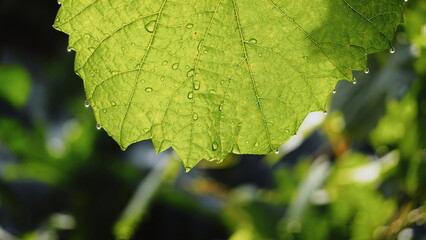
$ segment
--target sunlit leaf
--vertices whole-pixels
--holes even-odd
[[[106,0],[77,1],[65,0],[62,4],[55,22],[55,28],[70,35],[69,48],[76,51],[75,71],[83,79],[88,102],[93,108],[97,121],[123,149],[135,142],[151,138],[158,153],[172,146],[189,169],[203,159],[222,161],[230,152],[237,153],[263,154],[273,152],[296,132],[298,125],[310,111],[325,110],[326,100],[339,79],[352,79],[351,70],[366,70],[366,54],[391,49],[396,26],[402,21],[400,7],[402,0],[293,1],[271,0],[166,1]]]

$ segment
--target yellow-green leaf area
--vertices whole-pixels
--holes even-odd
[[[186,0],[67,0],[62,3],[54,27],[70,35],[68,48],[76,50],[75,71],[83,79],[87,100],[93,108],[97,121],[123,149],[133,143],[150,138],[158,152],[171,147],[178,153],[187,169],[193,168],[201,159],[222,161],[229,153],[248,154],[264,154],[273,152],[294,133],[305,116],[311,111],[324,110],[327,98],[339,79],[352,79],[352,70],[365,70],[367,54],[392,48],[392,43],[396,27],[402,20],[401,11],[402,0],[344,0],[340,1],[322,0],[218,0],[214,1]]]

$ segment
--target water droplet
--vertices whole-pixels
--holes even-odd
[[[333,90],[333,94],[337,93],[336,92],[336,90]]]
[[[188,93],[187,97],[188,99],[192,99],[193,97],[193,92],[192,91]]]
[[[307,59],[309,57],[307,56],[303,56],[304,59]]]
[[[198,118],[198,114],[197,113],[193,113],[192,118],[194,119],[192,120],[197,120]]]
[[[105,113],[108,111],[105,109],[103,109],[102,112]]]
[[[357,83],[356,79],[355,78],[354,81],[352,82],[355,86]]]
[[[60,18],[58,16],[56,19],[56,22],[60,22]]]
[[[165,60],[162,62],[162,66],[163,64],[164,66],[168,64],[168,62],[169,61]]]
[[[260,53],[257,55],[260,57],[263,55]]]
[[[259,146],[259,142],[256,142],[254,146],[257,147]]]
[[[194,86],[194,90],[199,90],[200,88],[200,82],[196,80],[196,82],[195,80],[193,84]]]
[[[69,47],[67,47],[67,52],[71,52],[73,50]]]
[[[404,0],[404,2],[408,2],[408,0]]]
[[[203,53],[206,54],[208,53],[208,50],[204,50]]]
[[[245,144],[249,144],[249,141],[247,140],[246,139]]]
[[[391,54],[395,53],[395,48],[392,47],[389,51]]]
[[[286,128],[288,129],[283,130],[285,131],[285,133],[289,134],[290,133],[290,129]]]
[[[250,43],[257,44],[257,39],[253,38],[252,37],[249,41]]]
[[[101,130],[102,128],[102,126],[100,124],[96,124],[96,128],[97,130]]]
[[[149,22],[145,25],[146,32],[147,30],[149,33],[153,33],[156,25],[156,21],[155,20],[153,20]]]
[[[223,109],[223,104],[222,102],[219,106],[219,111],[222,111]]]
[[[87,49],[91,52],[92,52],[96,49],[94,47],[90,47]]]
[[[174,70],[178,69],[179,65],[179,63],[174,63],[172,66],[173,71]]]
[[[212,150],[215,151],[218,149],[218,145],[216,141],[215,140],[212,144]]]
[[[58,5],[62,5],[62,2],[58,1],[58,3],[57,1]]]
[[[146,90],[144,91],[148,92],[152,92],[154,90],[150,87],[148,87],[144,89]]]
[[[116,106],[116,102],[112,101],[111,100],[111,105],[114,106]]]
[[[188,23],[186,26],[186,28],[191,29],[194,25],[192,23]]]
[[[189,69],[189,65],[187,65],[186,64],[185,69]]]
[[[275,154],[279,154],[279,150],[278,149],[274,151]]]
[[[195,75],[195,70],[193,69],[189,70],[187,73],[187,77],[191,77]]]
[[[223,85],[224,83],[223,79],[221,82],[220,80],[220,84]]]
[[[215,94],[217,92],[213,89],[210,89],[209,92],[211,94]]]
[[[165,77],[163,76],[161,76],[160,79],[160,81],[164,81]]]
[[[135,46],[135,43],[131,43],[131,46]]]
[[[327,111],[322,112],[325,114],[323,115],[327,115]]]
[[[367,67],[364,71],[365,74],[368,74],[369,73],[369,69]]]
[[[90,104],[86,101],[85,100],[84,105],[87,109],[88,108],[90,107]]]

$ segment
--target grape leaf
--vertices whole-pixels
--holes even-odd
[[[69,35],[69,50],[76,50],[75,71],[83,80],[88,103],[92,106],[97,121],[124,150],[132,143],[151,138],[157,153],[173,146],[188,170],[203,159],[222,161],[230,152],[241,154],[264,154],[273,152],[290,137],[307,114],[312,111],[325,110],[326,101],[338,80],[352,78],[352,70],[366,70],[366,54],[391,49],[396,27],[402,21],[401,8],[402,0],[301,0],[295,1],[273,0],[218,0],[214,1],[186,0],[175,1],[165,0],[64,0],[53,26]]]

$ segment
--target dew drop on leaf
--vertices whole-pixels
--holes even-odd
[[[223,79],[220,83],[222,86],[224,83]]]
[[[211,94],[215,94],[217,92],[213,89],[210,89],[209,92]]]
[[[323,115],[327,115],[327,111],[322,112],[325,114]]]
[[[111,101],[111,105],[114,106],[116,106],[116,103],[113,101]]]
[[[254,146],[257,147],[259,146],[259,142],[257,141]]]
[[[208,53],[208,50],[204,50],[203,53],[206,54]]]
[[[256,44],[257,42],[258,41],[254,38],[252,38],[248,41],[251,43]]]
[[[194,76],[195,72],[195,70],[193,69],[189,70],[187,73],[187,77],[191,77]]]
[[[336,92],[336,90],[333,90],[333,94],[337,93]]]
[[[149,22],[145,25],[146,32],[147,30],[149,33],[153,33],[154,31],[155,26],[156,22],[157,21],[153,20]]]
[[[105,109],[103,109],[102,112],[105,113],[108,111]]]
[[[364,71],[365,74],[368,74],[369,73],[369,69],[367,67]]]
[[[67,52],[71,52],[72,50],[69,46],[67,49]]]
[[[188,23],[186,26],[186,28],[191,29],[194,25],[192,23]]]
[[[174,63],[172,66],[173,71],[174,70],[178,69],[179,65],[179,63]]]
[[[274,152],[275,154],[279,154],[279,150],[275,150]]]
[[[223,103],[219,105],[219,111],[222,111],[223,107]]]
[[[212,150],[215,151],[218,149],[218,145],[216,141],[215,140],[212,144]]]
[[[194,81],[193,86],[194,84],[194,90],[199,90],[200,88],[200,82],[198,81]]]
[[[286,130],[285,128],[285,133],[289,134],[290,132],[291,131],[287,128]]]
[[[167,65],[168,63],[167,59],[166,61],[165,59],[162,63],[162,65]]]
[[[88,108],[90,107],[90,104],[86,101],[85,100],[84,105],[87,109]]]
[[[192,99],[193,97],[193,92],[192,91],[188,93],[187,97],[188,99]]]
[[[154,90],[150,87],[148,87],[144,89],[146,90],[144,91],[148,92],[152,92]]]
[[[395,53],[395,48],[392,47],[389,51],[391,54]]]
[[[193,117],[192,115],[193,120],[197,120],[198,118],[198,114],[197,113],[193,113]]]
[[[100,124],[96,124],[96,128],[97,130],[101,130],[102,128],[102,126]]]

